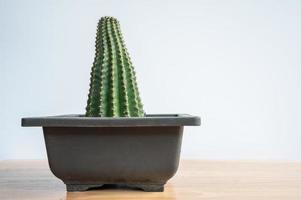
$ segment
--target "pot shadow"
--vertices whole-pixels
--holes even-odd
[[[127,190],[132,191],[130,190],[136,191],[134,190],[140,191],[144,191],[140,188],[135,186],[131,186],[124,184],[105,184],[101,186],[94,186],[88,189],[87,191],[104,190]]]

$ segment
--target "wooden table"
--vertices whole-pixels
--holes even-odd
[[[164,200],[168,199],[187,200],[204,200],[202,199],[214,200],[301,200],[301,163],[295,162],[271,162],[263,161],[259,162],[251,161],[182,161],[177,175],[168,182],[165,187],[165,192],[161,193],[157,193],[153,192],[149,193],[137,190],[126,188],[115,188],[109,187],[92,191],[67,193],[63,183],[52,175],[48,168],[47,161],[0,161],[0,200],[96,200],[107,199],[124,200],[137,199],[141,200],[156,199]]]

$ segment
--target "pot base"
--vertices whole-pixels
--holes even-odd
[[[146,192],[163,192],[164,190],[164,184],[115,184],[113,185],[126,187],[133,188],[137,188],[141,189]],[[97,188],[99,188],[107,184],[103,184],[99,183],[101,184],[66,184],[66,188],[68,192],[86,191],[90,189]]]

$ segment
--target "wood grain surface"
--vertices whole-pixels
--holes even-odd
[[[194,161],[190,160],[181,161],[179,170],[175,176],[165,185],[165,192],[161,193],[151,192],[150,193],[128,188],[118,188],[113,186],[109,186],[85,192],[79,192],[67,193],[65,190],[65,185],[51,173],[48,167],[47,161],[41,160],[17,160],[13,161],[0,161],[0,200],[100,200],[104,199],[109,200],[136,200],[170,200],[174,199],[181,200],[201,200],[205,199],[212,200],[301,200],[301,163],[296,162],[240,161]]]

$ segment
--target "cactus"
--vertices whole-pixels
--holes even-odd
[[[119,22],[114,17],[102,17],[98,22],[95,48],[96,48],[95,56],[91,72],[90,85],[86,110],[86,117],[140,117],[144,116],[143,106],[139,94],[137,85],[135,72],[121,34]]]

